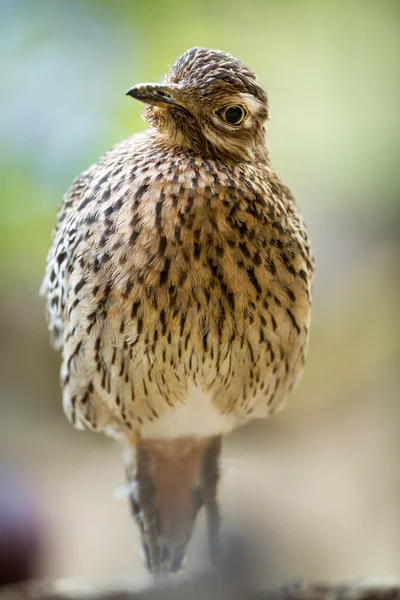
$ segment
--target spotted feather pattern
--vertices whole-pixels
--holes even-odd
[[[263,417],[279,408],[303,371],[309,333],[313,263],[306,229],[292,196],[273,171],[264,145],[252,155],[252,160],[228,160],[217,152],[204,153],[171,143],[165,132],[151,126],[146,132],[131,137],[116,146],[75,181],[61,205],[42,290],[47,299],[48,324],[56,348],[62,352],[61,378],[65,413],[76,427],[113,431],[131,435],[188,400],[188,387],[193,384],[210,396],[220,414],[232,415],[232,428],[253,418]],[[257,85],[244,74],[248,94]],[[189,57],[180,69],[189,68],[195,58]]]

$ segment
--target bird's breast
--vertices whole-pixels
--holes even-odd
[[[141,435],[145,438],[165,438],[170,439],[190,437],[210,437],[227,433],[233,429],[237,423],[237,417],[232,414],[221,414],[212,399],[212,394],[205,392],[193,383],[189,383],[187,391],[187,397],[185,401],[166,412],[156,421],[143,425],[141,429]]]

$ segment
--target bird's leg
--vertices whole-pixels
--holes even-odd
[[[220,537],[220,517],[219,508],[217,500],[217,488],[219,477],[219,459],[221,451],[221,435],[212,439],[204,454],[202,472],[202,482],[203,500],[206,512],[210,556],[212,565],[219,569],[221,562]]]
[[[135,520],[140,523],[141,517],[137,494],[137,478],[136,457],[135,455],[136,451],[136,446],[138,442],[138,437],[133,440],[129,439],[125,439],[125,444],[123,452],[123,459],[126,477],[129,490],[129,499],[131,511]]]
[[[154,503],[154,485],[149,470],[149,456],[147,450],[136,440],[136,449],[131,445],[126,445],[124,453],[124,460],[128,484],[132,488],[129,497],[131,510],[135,520],[139,525],[143,539],[143,547],[146,554],[146,560],[154,574],[159,570],[160,560],[160,553],[157,541],[156,518]]]
[[[139,515],[140,511],[135,494],[136,482],[136,471],[134,453],[134,446],[126,444],[124,448],[123,455],[123,460],[125,467],[125,472],[129,490],[129,495],[130,507],[133,515],[136,521],[140,518]]]
[[[136,473],[135,477],[138,487],[138,505],[141,515],[141,519],[143,531],[144,550],[148,554],[147,559],[152,572],[156,574],[160,571],[161,563],[161,559],[160,548],[157,541],[157,517],[154,499],[155,499],[155,488],[149,467],[150,460],[150,456],[144,445],[138,444],[136,454]]]
[[[219,513],[217,501],[217,486],[219,475],[218,463],[221,445],[220,437],[209,438],[149,439],[138,439],[135,445],[135,457],[132,452],[133,448],[128,449],[126,455],[127,478],[131,485],[131,508],[135,519],[141,529],[141,540],[147,567],[155,576],[180,569],[197,515],[202,503],[206,509],[211,562],[217,567],[219,563]]]

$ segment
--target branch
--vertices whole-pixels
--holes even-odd
[[[227,578],[223,579],[215,575],[207,575],[193,579],[172,583],[159,584],[139,590],[127,587],[101,588],[94,586],[88,586],[83,589],[73,588],[64,581],[58,582],[39,581],[31,583],[15,585],[0,589],[0,600],[212,600],[345,600],[400,600],[400,585],[389,586],[382,584],[347,584],[339,585],[317,584],[290,584],[276,590],[254,591],[248,586],[233,585]]]

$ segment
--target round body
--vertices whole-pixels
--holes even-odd
[[[266,161],[232,162],[199,156],[187,150],[169,145],[157,130],[152,128],[117,145],[74,182],[61,207],[44,285],[48,301],[48,319],[56,347],[62,350],[63,361],[61,373],[65,412],[74,426],[147,437],[209,436],[224,433],[253,418],[262,417],[280,407],[302,371],[308,338],[312,276],[312,261],[305,227],[289,192]]]

